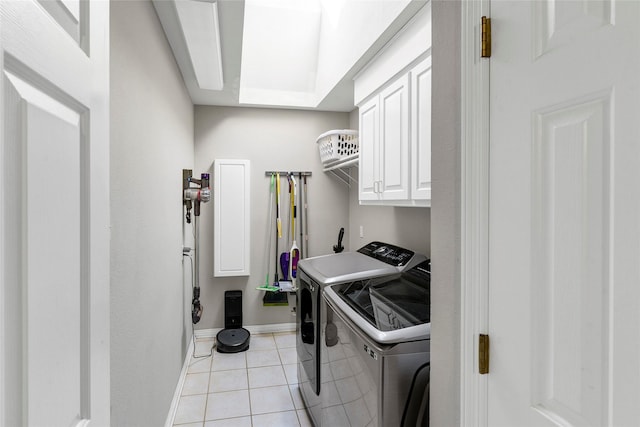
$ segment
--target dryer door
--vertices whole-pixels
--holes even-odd
[[[321,385],[320,376],[320,338],[321,308],[320,303],[321,287],[315,282],[299,267],[298,272],[299,283],[296,295],[297,299],[296,320],[296,344],[298,360],[297,369],[299,388],[307,411],[313,420],[314,426],[322,426],[320,389]]]
[[[296,327],[296,346],[297,350],[299,367],[304,371],[304,377],[299,379],[303,382],[309,382],[314,393],[318,396],[320,387],[319,376],[320,346],[319,347],[320,327],[319,323],[320,307],[320,299],[321,289],[319,285],[310,279],[308,275],[299,269],[299,284],[297,294]]]

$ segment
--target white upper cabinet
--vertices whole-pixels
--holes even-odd
[[[407,200],[409,196],[409,98],[409,76],[405,75],[390,85],[380,93],[380,155],[379,194],[381,200]]]
[[[425,200],[430,201],[431,197],[431,57],[428,57],[411,70],[411,188],[411,199],[416,200]]]
[[[431,189],[430,141],[431,69],[431,58],[427,57],[412,69],[390,83],[378,93],[359,107],[360,132],[359,189],[359,199],[361,204],[376,204],[402,206],[429,206]]]
[[[431,188],[431,60],[430,52],[431,40],[431,21],[430,6],[426,5],[390,45],[355,78],[355,100],[359,108],[359,199],[361,204],[404,206],[430,206]]]
[[[380,162],[379,164],[380,153],[379,144],[380,136],[379,127],[380,119],[379,98],[375,97],[359,108],[359,137],[360,141],[359,154],[359,197],[361,201],[379,200],[378,189]],[[362,144],[361,140],[366,140],[367,144]]]

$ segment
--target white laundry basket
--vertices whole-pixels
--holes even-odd
[[[344,160],[358,154],[359,152],[358,131],[346,129],[344,130],[332,130],[324,133],[317,138],[318,149],[321,161],[325,166],[331,164]]]

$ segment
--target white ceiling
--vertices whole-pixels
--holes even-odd
[[[152,0],[183,76],[194,105],[255,106],[271,108],[290,108],[348,112],[353,110],[353,78],[421,7],[425,5],[428,0],[191,0]],[[217,62],[208,58],[198,58],[192,42],[187,47],[187,40],[194,38],[188,34],[196,25],[202,27],[202,18],[196,15],[187,22],[177,12],[185,7],[175,5],[183,2],[217,2],[223,85],[221,90],[201,89],[193,64]],[[203,34],[212,34],[213,21],[210,28],[205,28]]]

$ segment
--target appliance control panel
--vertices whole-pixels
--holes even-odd
[[[411,260],[414,255],[414,252],[397,246],[376,241],[374,241],[359,249],[358,252],[369,256],[396,267],[401,267],[407,264]]]

